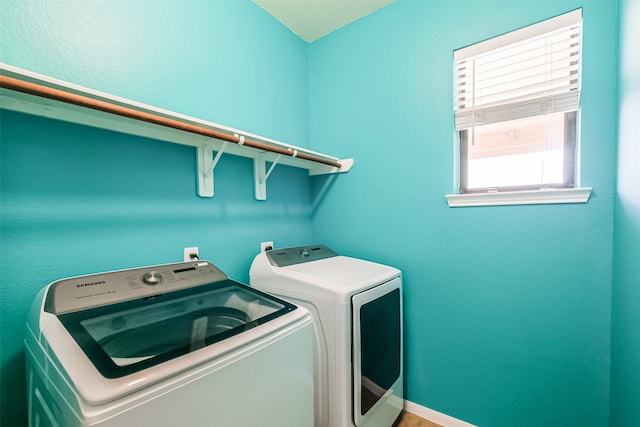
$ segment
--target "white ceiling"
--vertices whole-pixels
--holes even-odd
[[[305,41],[312,42],[328,34],[333,31],[357,20],[391,3],[396,0],[252,0],[263,8]]]

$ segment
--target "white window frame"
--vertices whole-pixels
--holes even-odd
[[[466,135],[474,125],[520,119],[518,118],[540,116],[540,106],[547,108],[546,112],[551,113],[575,112],[574,117],[579,115],[580,76],[578,63],[577,78],[571,82],[571,88],[558,91],[542,91],[526,99],[511,99],[495,103],[474,105],[476,94],[474,89],[472,102],[459,100],[458,92],[460,88],[456,82],[454,87],[456,103],[456,130],[455,153],[457,164],[454,181],[458,194],[450,194],[445,196],[450,207],[561,203],[587,203],[592,188],[579,188],[579,123],[575,128],[575,145],[573,178],[567,182],[573,188],[552,188],[526,189],[522,191],[509,191],[504,187],[500,191],[478,192],[460,194],[461,159],[460,146],[460,135]],[[569,27],[579,27],[581,32],[582,10],[578,9],[570,12],[512,32],[454,51],[455,74],[459,64],[489,52],[526,41],[534,37],[542,36]]]

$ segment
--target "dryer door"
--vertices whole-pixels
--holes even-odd
[[[401,278],[397,278],[356,295],[352,296],[353,340],[353,370],[354,421],[357,426],[363,426],[375,411],[389,410],[399,413],[396,402],[387,402],[394,394],[402,397],[402,390],[395,390],[402,387],[402,311]],[[386,408],[390,404],[394,408]]]

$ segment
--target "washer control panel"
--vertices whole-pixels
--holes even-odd
[[[302,246],[279,249],[274,249],[266,252],[266,255],[272,266],[282,267],[314,261],[337,256],[339,255],[325,246],[321,245],[312,245],[310,246]]]
[[[101,273],[56,281],[48,286],[45,302],[45,311],[56,314],[63,314],[135,299],[153,297],[165,293],[221,281],[228,280],[227,276],[214,265],[206,261],[198,261],[154,266],[132,269]]]

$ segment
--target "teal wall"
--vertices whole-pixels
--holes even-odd
[[[2,62],[129,99],[303,146],[307,139],[307,81],[306,44],[249,0],[172,0],[164,1],[142,0],[124,1],[104,0],[87,2],[63,0],[45,2],[34,0],[3,0],[0,10]]]
[[[230,276],[246,282],[250,264],[262,240],[274,240],[282,246],[312,241],[310,221],[311,189],[307,171],[278,166],[268,180],[268,201],[257,202],[253,197],[252,160],[223,155],[216,169],[215,198],[207,199],[196,196],[195,149],[188,147],[9,112],[1,110],[1,258],[0,295],[1,347],[0,374],[2,378],[0,425],[10,427],[26,426],[25,377],[22,344],[27,311],[38,290],[55,279],[68,276],[159,263],[182,261],[182,248],[199,245],[201,257],[211,260]],[[0,6],[0,61],[145,103],[257,133],[297,145],[307,145],[307,45],[250,1],[214,2],[204,1],[76,2],[3,2]]]
[[[640,339],[640,169],[637,164],[640,157],[640,125],[638,121],[640,109],[640,37],[640,0],[627,0],[621,3],[620,17],[621,25],[620,76],[620,114],[617,194],[615,208],[613,310],[612,325],[611,427],[640,426]]]
[[[0,61],[114,94],[332,154],[357,159],[348,175],[307,178],[305,171],[278,166],[269,180],[267,202],[253,201],[251,161],[226,155],[216,169],[216,195],[212,200],[196,197],[193,148],[2,111],[0,139],[2,160],[0,318],[1,425],[18,426],[26,423],[22,338],[27,309],[39,288],[62,276],[180,260],[184,246],[199,246],[202,257],[211,259],[235,279],[246,280],[248,268],[260,240],[275,240],[278,246],[322,242],[340,252],[397,266],[405,274],[406,390],[408,400],[481,426],[553,426],[628,427],[624,420],[638,420],[637,311],[639,199],[636,174],[622,163],[638,132],[628,117],[637,113],[637,81],[625,74],[633,55],[623,56],[620,170],[616,191],[618,1],[614,0],[462,1],[399,1],[308,46],[251,1],[155,1],[45,2],[4,0],[0,9]],[[452,50],[579,7],[584,11],[582,183],[595,189],[588,204],[448,209],[444,197],[453,188]],[[624,26],[626,36],[640,19],[635,11]],[[623,10],[636,11],[633,0],[625,1]],[[611,378],[611,425],[608,417]]]
[[[346,179],[333,187],[313,215],[314,235],[345,253],[394,265],[402,269],[405,277],[406,342],[406,397],[414,402],[480,426],[501,427],[578,426],[608,426],[609,394],[613,203],[615,181],[617,101],[617,1],[400,1],[309,45],[310,145],[330,153],[348,147],[357,164]],[[582,116],[582,185],[595,188],[589,204],[462,208],[448,208],[444,196],[453,188],[452,50],[580,7],[584,9],[584,42]]]

